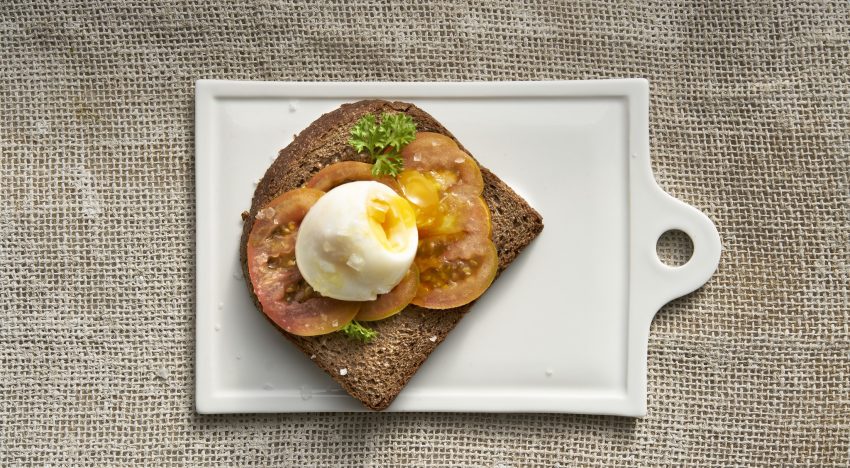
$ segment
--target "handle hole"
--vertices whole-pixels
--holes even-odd
[[[674,229],[667,231],[660,236],[656,245],[656,253],[660,261],[669,266],[674,267],[679,267],[684,265],[689,261],[693,254],[693,243],[691,238],[684,232],[680,230]]]

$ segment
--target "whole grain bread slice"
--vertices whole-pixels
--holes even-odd
[[[302,337],[282,332],[284,336],[333,378],[351,395],[373,410],[386,409],[426,359],[470,309],[472,303],[458,308],[446,310],[429,310],[411,305],[397,315],[368,325],[380,333],[375,340],[367,344],[351,340],[340,333],[311,337]],[[368,161],[348,144],[349,132],[354,123],[367,113],[405,113],[412,117],[419,131],[437,132],[458,140],[430,115],[410,103],[379,100],[365,100],[345,105],[322,116],[295,137],[294,141],[281,151],[258,184],[249,211],[243,214],[244,223],[240,251],[244,277],[256,307],[261,309],[247,270],[246,243],[258,210],[281,193],[301,186],[323,167],[336,162],[348,160]],[[481,165],[485,187],[483,196],[492,214],[492,237],[499,256],[499,272],[503,271],[516,257],[543,229],[542,217],[497,176]]]

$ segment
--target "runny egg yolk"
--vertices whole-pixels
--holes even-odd
[[[367,214],[372,233],[376,240],[388,251],[397,252],[403,250],[407,242],[406,231],[415,225],[416,219],[413,209],[405,198],[397,197],[387,198],[373,198],[369,200],[367,207]]]
[[[423,227],[431,225],[439,215],[440,200],[439,193],[441,186],[435,179],[415,170],[407,170],[398,175],[398,180],[404,195],[410,202],[414,208],[417,227]]]

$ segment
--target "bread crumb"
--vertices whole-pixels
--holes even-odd
[[[339,374],[342,376],[344,376],[348,374],[348,372],[347,368],[342,368],[339,370]]]
[[[436,335],[431,337],[428,339],[432,342],[436,342],[437,341],[437,337]]]

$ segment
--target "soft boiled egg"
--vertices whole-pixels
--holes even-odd
[[[298,231],[295,250],[297,267],[308,284],[323,296],[350,301],[366,301],[376,299],[377,295],[387,293],[401,281],[412,264],[418,245],[418,235],[414,211],[408,201],[383,184],[372,181],[358,181],[344,184],[332,189],[318,200],[306,214]]]

